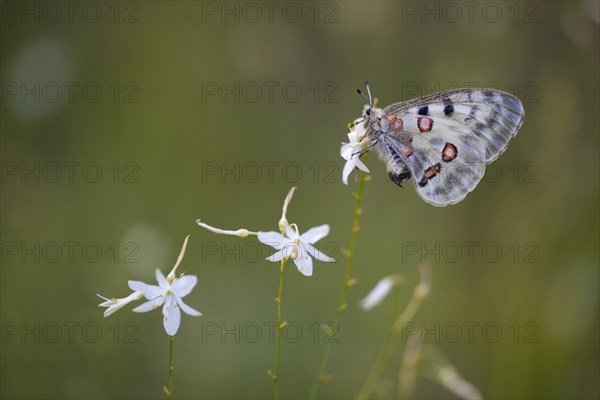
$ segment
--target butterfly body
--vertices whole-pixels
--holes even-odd
[[[363,111],[364,137],[369,143],[369,147],[375,146],[380,156],[385,161],[390,180],[399,185],[413,178],[418,193],[426,201],[436,206],[444,206],[460,202],[473,190],[484,174],[486,165],[494,160],[506,150],[509,140],[516,135],[523,122],[524,110],[520,100],[508,93],[491,89],[457,89],[390,105],[382,109],[366,105]]]

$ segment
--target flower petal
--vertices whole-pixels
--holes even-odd
[[[335,262],[336,260],[328,256],[314,247],[310,244],[306,243],[302,243],[302,246],[305,250],[309,254],[317,260],[323,262]]]
[[[150,300],[133,309],[132,311],[135,312],[139,313],[143,313],[151,311],[161,306],[165,301],[165,297],[161,295],[161,297]]]
[[[355,144],[359,142],[358,132],[355,126],[355,129],[351,131],[347,134],[347,136],[349,140],[351,145],[357,145]]]
[[[260,242],[267,245],[272,247],[278,250],[281,249],[283,244],[287,240],[280,233],[272,231],[268,232],[261,232],[259,231],[257,235]]]
[[[178,297],[175,297],[176,302],[183,312],[184,312],[188,315],[193,316],[200,316],[203,314],[184,303],[182,299]]]
[[[179,307],[177,307],[175,301],[174,296],[170,295],[167,299],[163,308],[163,324],[166,331],[168,335],[173,336],[177,333],[180,325],[181,315]]]
[[[300,237],[300,241],[311,244],[315,243],[329,234],[330,230],[329,225],[326,224],[314,227],[303,233]]]
[[[284,256],[284,251],[282,250],[280,250],[275,253],[265,259],[271,262],[277,262],[281,260]]]
[[[160,287],[164,289],[168,289],[170,285],[165,277],[161,271],[157,268],[155,273],[155,277]]]
[[[368,311],[370,310],[382,302],[382,301],[390,292],[396,281],[391,275],[380,280],[376,285],[366,297],[359,301],[359,305],[363,310]]]
[[[143,295],[140,291],[135,291],[125,298],[117,299],[108,299],[102,296],[98,295],[100,297],[105,300],[105,301],[98,305],[101,307],[108,307],[104,314],[104,318],[109,316],[123,307],[127,304],[134,301],[141,299]]]
[[[358,155],[356,156],[355,156],[354,160],[356,167],[357,167],[361,170],[368,173],[370,172],[366,165],[364,164]]]
[[[355,166],[354,162],[350,159],[351,160],[347,160],[344,166],[342,173],[342,180],[345,185],[348,185],[348,178],[350,174],[351,174],[355,167]]]
[[[295,228],[291,226],[288,225],[286,229],[286,234],[287,238],[294,240],[298,238],[299,238],[299,236]]]
[[[307,276],[311,276],[313,271],[313,265],[312,258],[305,252],[301,252],[298,256],[294,261],[294,262],[298,269],[303,275]]]
[[[140,281],[135,281],[132,280],[128,281],[128,285],[131,290],[138,291],[142,293],[146,299],[150,300],[155,298],[161,295],[164,291],[164,289],[158,286],[154,285],[150,285]]]
[[[173,268],[173,269],[170,274],[172,274],[174,277],[175,272],[183,259],[186,249],[189,237],[191,236],[189,235],[187,235],[181,248],[180,253]]]
[[[97,294],[97,296],[104,300],[106,300],[98,305],[100,307],[109,307],[114,304],[116,303],[116,298],[115,300],[107,298],[101,295]]]
[[[185,297],[190,293],[197,283],[197,277],[192,275],[186,275],[176,279],[171,286],[171,290],[176,296],[181,297]]]
[[[354,147],[352,144],[348,143],[342,143],[342,145],[340,149],[340,156],[346,160],[349,160],[354,152]]]

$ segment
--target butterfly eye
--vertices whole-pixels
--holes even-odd
[[[367,108],[366,113],[367,116],[370,116],[372,112],[372,109],[371,108]]]

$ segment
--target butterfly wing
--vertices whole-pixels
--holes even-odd
[[[388,161],[388,171],[392,177],[408,169],[415,181],[417,191],[424,200],[436,206],[444,206],[460,202],[478,183],[485,173],[485,165],[493,161],[506,150],[509,140],[516,135],[523,122],[524,112],[521,102],[515,97],[502,91],[487,89],[459,89],[390,105],[383,110],[382,129],[385,133],[381,138],[380,148]]]

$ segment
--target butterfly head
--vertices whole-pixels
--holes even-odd
[[[381,118],[382,109],[376,107],[377,103],[377,99],[374,99],[374,103],[373,105],[369,104],[366,104],[363,108],[362,118],[365,120]]]
[[[365,85],[368,93],[368,97],[359,89],[356,91],[369,102],[364,106],[362,115],[362,119],[368,122],[370,119],[381,118],[381,109],[377,108],[378,102],[377,98],[374,99],[372,98],[368,81],[365,81]]]

